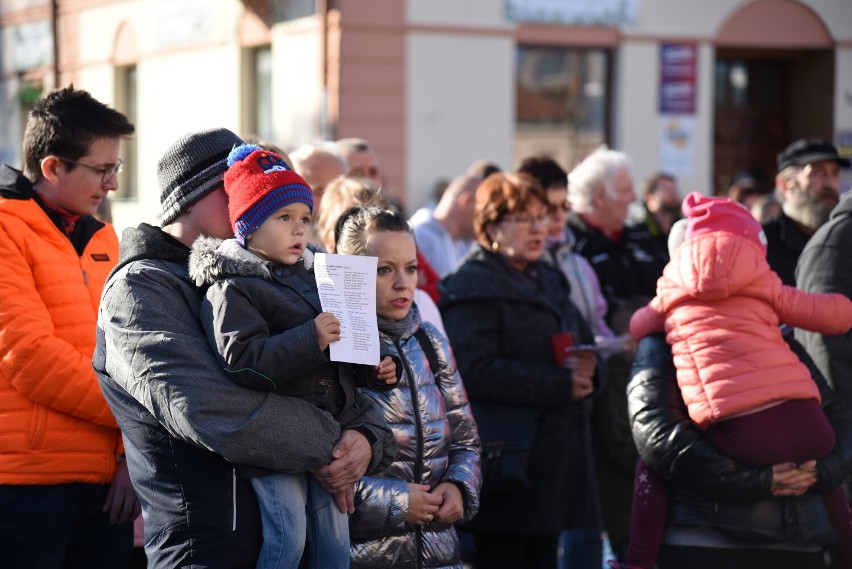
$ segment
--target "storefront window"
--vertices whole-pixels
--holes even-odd
[[[517,163],[525,157],[536,154],[549,154],[568,170],[594,149],[608,140],[609,125],[610,59],[608,50],[552,47],[519,46],[517,50],[516,81],[516,113],[515,158]]]

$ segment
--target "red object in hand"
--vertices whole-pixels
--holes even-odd
[[[575,345],[574,335],[570,332],[562,332],[552,336],[552,344],[556,366],[565,367],[566,360],[573,355],[573,348]]]

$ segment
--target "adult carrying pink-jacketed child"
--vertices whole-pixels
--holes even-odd
[[[809,294],[783,284],[766,262],[766,240],[761,227],[745,208],[727,198],[707,197],[695,192],[685,198],[682,208],[687,220],[683,243],[675,250],[657,285],[657,296],[631,318],[630,333],[635,340],[664,330],[673,354],[679,386],[690,417],[728,456],[748,464],[768,466],[788,462],[805,464],[830,452],[835,444],[834,433],[821,410],[819,393],[808,369],[790,349],[782,337],[781,323],[830,335],[846,333],[852,326],[852,301],[840,294]],[[653,568],[662,536],[667,500],[666,482],[639,461],[637,467],[631,540],[628,552],[628,567]],[[824,495],[824,501],[840,538],[839,557],[852,563],[852,515],[841,488],[837,488]]]

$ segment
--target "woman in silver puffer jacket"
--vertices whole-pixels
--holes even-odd
[[[379,476],[366,476],[356,485],[354,514],[350,517],[351,567],[355,569],[389,567],[422,568],[461,568],[459,543],[454,524],[470,520],[478,511],[481,480],[480,467],[480,441],[465,391],[447,340],[432,324],[421,322],[418,310],[412,299],[417,280],[416,252],[413,235],[405,219],[397,214],[372,208],[348,211],[338,223],[337,253],[378,256],[376,305],[383,353],[388,349],[402,361],[402,375],[397,385],[391,390],[364,392],[378,404],[396,437],[397,453],[394,462]]]

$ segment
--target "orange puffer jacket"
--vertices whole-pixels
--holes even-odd
[[[852,328],[852,301],[840,294],[811,294],[783,285],[779,277],[772,271],[758,246],[745,238],[722,232],[714,232],[687,240],[675,252],[657,285],[657,296],[645,307],[635,313],[630,323],[631,335],[636,339],[665,329],[677,370],[677,379],[691,419],[702,429],[719,420],[758,409],[762,406],[786,400],[821,398],[807,369],[782,339],[779,322],[829,335],[841,334]]]
[[[79,255],[71,242],[33,199],[10,199],[0,197],[0,484],[46,485],[76,482],[89,483],[109,483],[116,472],[116,454],[121,448],[120,431],[102,395],[91,364],[95,345],[97,308],[104,281],[117,260],[118,241],[113,228],[86,216],[80,220],[91,233]]]

